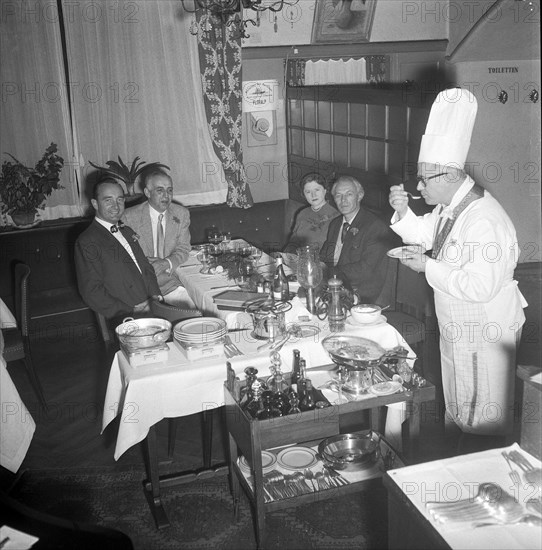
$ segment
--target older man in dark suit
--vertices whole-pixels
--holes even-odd
[[[124,191],[119,183],[112,179],[104,179],[95,185],[91,202],[95,210],[95,217],[88,228],[78,237],[75,246],[75,262],[79,291],[84,301],[91,309],[109,319],[125,315],[141,316],[150,312],[150,298],[163,300],[153,268],[144,254],[138,242],[139,236],[129,227],[119,221],[124,211]]]
[[[143,181],[143,191],[147,198],[146,202],[130,208],[125,211],[123,220],[140,235],[140,244],[142,249],[155,271],[165,302],[180,307],[196,307],[177,277],[176,271],[179,266],[188,259],[191,248],[189,227],[190,223],[190,215],[188,209],[172,202],[173,188],[171,177],[163,169],[154,169],[144,174]]]
[[[386,253],[392,246],[393,236],[388,226],[376,216],[361,206],[364,190],[359,181],[351,176],[340,176],[332,187],[332,195],[339,211],[343,215],[337,217],[330,222],[326,240],[320,252],[320,258],[326,265],[330,274],[336,274],[358,296],[360,303],[374,303],[380,294],[385,282],[388,263]]]

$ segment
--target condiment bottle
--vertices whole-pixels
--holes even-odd
[[[252,395],[250,399],[246,401],[245,407],[242,407],[251,417],[256,418],[258,411],[263,410],[262,395],[262,386],[259,380],[257,378],[252,384],[251,388],[252,392]]]
[[[284,301],[288,301],[289,297],[289,283],[284,271],[282,257],[278,254],[275,260],[276,268],[273,280],[273,296],[275,300]]]
[[[256,416],[257,420],[263,420],[275,417],[283,416],[281,410],[276,407],[274,401],[274,396],[273,392],[269,391],[264,391],[261,396],[262,405],[261,409],[257,411]]]
[[[328,284],[329,291],[331,295],[331,301],[329,305],[328,315],[329,327],[331,332],[342,332],[345,328],[345,322],[346,316],[344,308],[341,302],[341,293],[343,289],[342,281],[335,276],[333,278],[329,279]]]
[[[288,414],[294,414],[301,413],[301,409],[299,407],[299,398],[297,393],[293,391],[289,394],[289,402],[290,408],[289,406]]]
[[[306,362],[304,358],[300,358],[300,374],[297,383],[297,393],[299,397],[300,402],[302,401],[305,393],[306,379]]]
[[[315,408],[315,401],[313,392],[312,381],[309,379],[305,378],[305,389],[303,397],[300,402],[299,406],[302,411],[311,410]]]
[[[245,386],[241,388],[239,401],[242,407],[250,400],[252,399],[253,395],[252,390],[252,386],[253,382],[257,379],[258,370],[253,367],[248,367],[244,369],[245,375]]]
[[[300,377],[300,351],[297,349],[293,349],[293,361],[291,379],[291,391],[296,392],[297,394],[298,388],[298,381]]]

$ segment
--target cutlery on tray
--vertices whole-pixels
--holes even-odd
[[[513,468],[512,464],[507,452],[506,451],[502,451],[502,455],[505,459],[510,469],[509,475],[512,481],[515,486],[519,486],[521,482],[519,473]]]
[[[231,339],[227,334],[224,338],[224,347],[227,358],[244,355],[239,349],[231,340]]]

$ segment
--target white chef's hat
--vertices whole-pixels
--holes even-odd
[[[477,111],[477,101],[473,94],[462,88],[452,88],[440,92],[434,101],[431,109],[425,132],[422,138],[418,162],[424,162],[441,165],[448,165],[463,169],[470,145],[472,132]]]

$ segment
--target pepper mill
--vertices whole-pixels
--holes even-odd
[[[342,332],[345,328],[345,322],[346,316],[344,308],[341,302],[341,293],[343,289],[343,281],[335,276],[328,280],[328,287],[331,298],[328,311],[328,318],[330,330],[332,332]]]

